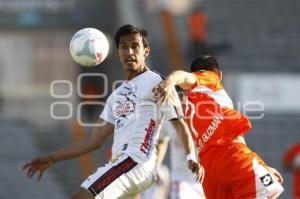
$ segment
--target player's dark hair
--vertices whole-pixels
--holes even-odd
[[[148,35],[147,31],[143,28],[139,26],[135,26],[130,24],[126,24],[126,25],[121,26],[117,31],[114,37],[115,43],[117,48],[119,48],[119,45],[120,39],[122,36],[134,33],[139,33],[141,35],[144,47],[150,47],[150,44]]]
[[[191,65],[191,72],[195,72],[204,70],[205,71],[216,71],[214,72],[220,71],[220,69],[217,62],[216,58],[210,55],[205,55],[198,57],[195,59],[193,61]]]

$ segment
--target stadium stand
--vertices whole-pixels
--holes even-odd
[[[232,71],[281,72],[300,72],[299,64],[300,60],[298,54],[300,51],[299,41],[300,42],[299,34],[300,30],[299,26],[300,20],[299,14],[300,2],[295,0],[288,0],[284,1],[280,0],[252,0],[248,1],[230,0],[225,1],[219,0],[204,1],[205,10],[208,14],[209,26],[209,40],[211,44],[221,42],[226,42],[232,44],[232,50],[219,56],[225,70]]]
[[[208,0],[202,2],[208,17],[208,45],[215,46],[224,43],[232,47],[226,51],[220,52],[217,56],[225,73],[267,72],[300,74],[300,53],[300,0],[250,0],[246,1],[236,0]],[[30,123],[25,120],[11,119],[0,119],[0,153],[2,158],[0,166],[1,181],[0,186],[0,198],[62,199],[70,195],[79,185],[81,181],[81,175],[76,160],[58,164],[47,172],[41,182],[31,181],[25,178],[25,174],[21,169],[22,165],[33,156],[59,148],[71,141],[69,129],[65,126],[51,120],[51,127],[46,127],[39,124]],[[252,132],[246,138],[249,145],[256,151],[271,165],[279,169],[285,177],[285,191],[280,199],[291,199],[291,175],[283,171],[281,166],[283,154],[291,144],[300,139],[300,118],[299,113],[271,113],[267,113],[262,120],[252,120],[253,126]],[[151,66],[166,75],[170,70],[162,28],[157,12],[148,12],[141,7],[135,13],[139,18],[139,23],[148,29],[150,33],[152,45]],[[176,27],[176,33],[183,54],[187,44],[187,36],[185,16],[174,16],[174,23]],[[13,107],[17,115],[30,116],[29,103],[33,104],[32,100],[24,97],[7,108]],[[111,66],[106,73],[113,79],[122,77],[122,69],[115,70],[115,66],[120,66],[114,59]],[[103,12],[106,27],[112,32],[120,25],[120,19],[110,21],[105,18],[107,13]],[[118,17],[117,10],[118,3],[124,0],[104,1],[108,2],[109,12],[113,12],[112,16]],[[49,110],[49,101],[53,100],[47,96],[42,104],[38,105],[34,102],[35,109],[45,108]],[[104,151],[99,151],[95,161],[104,162]],[[233,92],[233,100],[239,95]],[[17,67],[15,73],[21,73]],[[93,9],[98,11],[98,7]],[[228,90],[232,90],[229,85]],[[10,103],[2,105],[6,106]]]
[[[36,182],[35,180],[31,181],[25,177],[22,167],[25,161],[33,154],[40,154],[41,150],[37,146],[36,139],[32,137],[32,133],[34,130],[33,126],[22,120],[1,120],[0,123],[1,126],[0,131],[0,144],[1,148],[0,152],[1,158],[0,171],[1,175],[0,190],[0,198],[30,198],[37,199],[41,198],[46,199],[52,199],[50,198],[61,199],[66,198],[63,188],[59,184],[53,170],[48,173],[46,181]]]

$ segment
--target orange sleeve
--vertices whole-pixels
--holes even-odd
[[[195,85],[191,88],[194,88],[198,86],[205,86],[211,89],[215,90],[219,90],[224,88],[222,84],[219,79],[218,75],[214,72],[210,71],[199,71],[201,72],[196,72],[192,73],[195,77],[197,81]]]

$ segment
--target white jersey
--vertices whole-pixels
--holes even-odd
[[[154,170],[157,156],[155,147],[159,133],[158,129],[164,117],[168,120],[178,117],[176,111],[173,106],[169,105],[164,111],[154,102],[152,88],[162,81],[161,76],[151,71],[147,71],[129,80],[131,81],[126,81],[111,94],[107,100],[106,104],[103,111],[100,116],[104,120],[114,124],[115,128],[114,135],[114,139],[112,149],[112,154],[113,156],[121,152],[128,154],[132,159],[138,163],[143,164],[150,170]]]

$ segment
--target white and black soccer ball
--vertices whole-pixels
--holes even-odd
[[[71,40],[70,45],[70,53],[74,61],[79,64],[83,66],[95,66],[103,62],[107,56],[109,49],[109,43],[106,36],[102,32],[97,29],[93,28],[84,28],[75,33]]]

